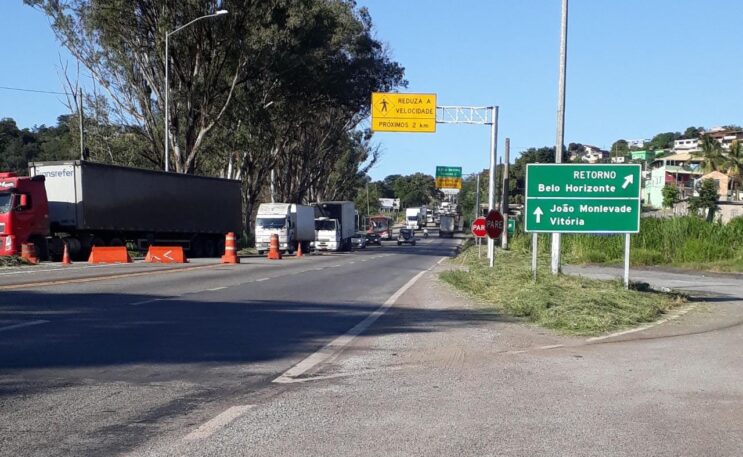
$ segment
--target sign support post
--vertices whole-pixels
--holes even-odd
[[[538,238],[538,233],[532,233],[532,261],[531,265],[533,276],[534,283],[537,279],[537,260]]]
[[[624,262],[624,285],[625,289],[629,289],[629,279],[630,257],[630,234],[626,232],[625,237]]]

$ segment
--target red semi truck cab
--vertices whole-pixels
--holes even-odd
[[[33,177],[21,177],[13,173],[0,173],[0,256],[20,254],[21,244],[31,242],[37,245],[37,251],[46,246],[46,238],[49,234],[48,202],[44,183],[46,178],[42,175]]]

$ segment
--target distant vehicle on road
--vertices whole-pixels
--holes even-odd
[[[373,233],[367,233],[366,235],[367,245],[371,244],[375,244],[379,246],[383,245],[382,244],[382,240],[379,234]]]
[[[406,228],[400,228],[397,239],[397,245],[399,246],[403,244],[410,244],[415,247],[416,241],[415,233],[412,229]]]
[[[422,228],[423,224],[422,220],[421,209],[420,207],[416,207],[412,208],[406,208],[406,227],[413,230],[417,230]]]
[[[351,237],[353,247],[359,249],[365,249],[367,245],[367,234],[365,233],[359,232],[355,234]]]
[[[367,218],[367,233],[372,233],[377,234],[380,238],[388,240],[393,240],[393,235],[392,230],[393,222],[392,218],[387,216],[382,215],[370,216],[372,217]]]
[[[277,234],[279,238],[279,247],[282,252],[293,253],[301,243],[303,252],[309,252],[310,244],[315,238],[314,208],[308,206],[286,203],[262,203],[258,209],[255,227],[256,250],[260,256],[269,249],[271,235]]]
[[[455,215],[446,215],[442,214],[441,216],[440,214],[439,234],[440,237],[447,237],[452,238],[454,234],[455,228]]]

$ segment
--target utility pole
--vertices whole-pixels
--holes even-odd
[[[78,92],[79,97],[78,102],[79,127],[80,141],[80,160],[85,160],[84,137],[84,124],[83,101],[83,94],[82,87],[79,87]]]
[[[371,216],[370,215],[370,209],[369,194],[369,190],[368,179],[366,182],[366,191],[367,209],[367,217]]]
[[[562,163],[562,154],[564,139],[565,94],[566,74],[567,40],[568,16],[568,0],[562,0],[561,29],[560,52],[559,77],[557,119],[556,148],[555,146],[555,163]],[[560,233],[552,233],[551,256],[551,271],[553,275],[559,275],[561,268],[561,242]]]
[[[503,182],[501,195],[501,212],[504,218],[504,222],[506,226],[503,231],[502,236],[501,245],[502,249],[508,249],[508,223],[509,201],[509,172],[510,150],[510,138],[505,138],[504,161],[504,165],[502,170],[503,178],[502,182]]]
[[[495,209],[495,175],[497,148],[497,129],[499,106],[494,106],[490,108],[492,113],[491,122],[490,155],[489,184],[488,209],[491,210]],[[491,268],[494,264],[494,240],[488,237],[488,250],[487,255]]]

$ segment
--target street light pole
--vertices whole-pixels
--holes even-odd
[[[559,76],[557,119],[557,125],[555,155],[555,163],[561,163],[564,137],[565,97],[566,71],[567,41],[568,13],[568,0],[562,0],[561,30],[560,53]],[[561,269],[561,233],[552,233],[551,258],[551,274],[558,275]]]
[[[165,161],[165,171],[169,172],[169,107],[168,103],[169,91],[169,37],[174,34],[200,20],[227,14],[228,10],[218,10],[215,13],[199,17],[180,27],[170,32],[166,32],[165,39],[165,106],[164,129]]]

